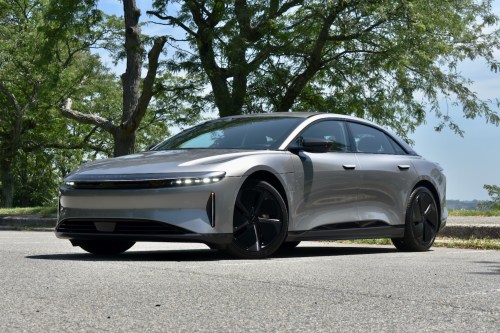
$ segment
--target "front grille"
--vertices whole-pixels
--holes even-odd
[[[88,219],[69,219],[61,222],[56,228],[56,232],[69,233],[111,234],[134,235],[153,235],[158,234],[179,235],[193,233],[189,231],[169,224],[160,222],[145,220],[134,220]]]
[[[80,189],[141,189],[158,188],[171,187],[176,185],[174,179],[159,179],[161,180],[129,181],[113,181],[91,182],[74,182],[73,188]]]

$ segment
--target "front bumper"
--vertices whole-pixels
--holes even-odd
[[[147,189],[77,189],[62,185],[60,192],[58,221],[55,232],[57,237],[71,240],[84,239],[126,239],[136,241],[164,241],[197,242],[213,244],[230,243],[232,235],[232,221],[235,197],[242,181],[241,177],[225,177],[222,181],[213,184]]]

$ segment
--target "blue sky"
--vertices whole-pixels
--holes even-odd
[[[482,200],[490,199],[483,188],[483,184],[491,184],[500,185],[500,127],[486,123],[485,119],[479,118],[471,120],[463,118],[461,108],[448,105],[447,111],[465,132],[463,138],[446,128],[438,133],[434,129],[439,122],[432,114],[428,115],[426,123],[418,128],[410,137],[415,142],[414,147],[417,152],[428,159],[438,162],[444,167],[448,182],[447,199],[471,200],[475,199]],[[464,62],[460,68],[463,75],[472,80],[471,90],[475,91],[480,98],[494,101],[500,98],[500,73],[491,73],[482,60]],[[101,9],[110,14],[122,15],[122,3],[117,0],[102,0],[100,4]],[[151,2],[138,0],[138,6],[143,14],[142,21],[147,20],[146,11],[150,6]],[[500,16],[500,0],[495,0],[494,5],[494,12]],[[117,71],[123,71],[123,66],[118,65]],[[500,59],[500,51],[496,53]]]

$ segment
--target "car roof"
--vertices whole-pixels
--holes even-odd
[[[315,112],[271,112],[267,113],[257,113],[240,115],[228,116],[222,118],[238,118],[261,117],[273,117],[273,118],[277,117],[300,118],[308,118],[316,116],[319,116],[335,118],[349,119],[365,121],[364,119],[346,115],[342,114],[329,113]]]
[[[268,113],[259,113],[239,115],[229,116],[224,117],[218,119],[224,119],[228,120],[233,119],[256,118],[275,118],[279,117],[288,118],[304,118],[302,119],[313,118],[322,119],[329,118],[336,119],[351,120],[368,124],[379,128],[385,130],[384,128],[377,124],[368,120],[361,118],[353,116],[342,114],[331,113],[317,112],[270,112]]]

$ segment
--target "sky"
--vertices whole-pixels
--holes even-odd
[[[443,104],[443,113],[448,112],[465,133],[463,138],[446,128],[439,132],[434,131],[439,122],[433,114],[429,114],[424,125],[419,126],[415,132],[408,136],[414,141],[414,149],[421,155],[428,159],[439,163],[444,169],[447,179],[447,199],[464,200],[489,200],[488,192],[482,188],[484,184],[500,185],[500,127],[487,123],[484,118],[468,119],[463,118],[460,106],[456,107]],[[493,101],[500,99],[500,73],[491,73],[482,60],[464,62],[459,69],[463,75],[473,81],[470,87],[480,98]],[[110,14],[122,15],[122,3],[117,0],[104,0],[99,2],[102,10]],[[143,15],[141,20],[147,20],[146,11],[152,2],[138,0],[138,5]],[[493,6],[494,13],[500,16],[500,0],[495,0]],[[116,70],[120,75],[123,71],[123,65],[119,64]],[[154,25],[144,29],[162,28]],[[154,30],[146,30],[150,34],[154,34]],[[500,50],[496,54],[500,60]]]

